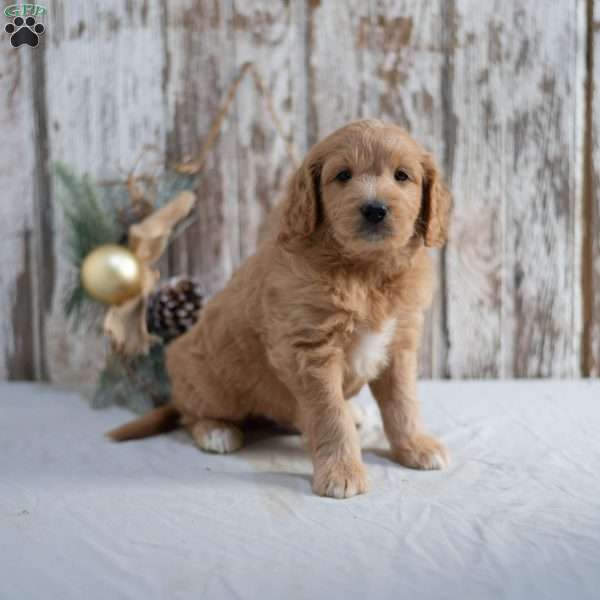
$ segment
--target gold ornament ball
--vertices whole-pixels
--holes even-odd
[[[138,295],[142,289],[141,267],[137,257],[125,247],[111,244],[98,247],[85,257],[81,269],[81,278],[83,286],[87,293],[95,299],[106,304],[115,305],[120,304]]]

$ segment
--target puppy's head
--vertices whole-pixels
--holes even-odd
[[[319,230],[327,232],[346,254],[364,256],[374,252],[393,251],[418,244],[421,239],[427,246],[442,246],[446,240],[450,203],[450,195],[438,172],[432,157],[401,128],[371,120],[362,120],[341,128],[314,146],[291,181],[285,206],[280,240],[309,240]]]

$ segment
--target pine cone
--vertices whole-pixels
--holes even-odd
[[[165,344],[171,341],[191,328],[199,318],[199,313],[202,307],[204,295],[199,281],[188,277],[175,277],[161,284],[149,297],[146,316],[148,331],[160,337]]]

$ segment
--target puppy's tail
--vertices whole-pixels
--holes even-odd
[[[168,403],[153,410],[139,418],[108,432],[105,435],[114,441],[120,442],[130,440],[148,437],[176,429],[180,424],[180,414],[172,403]]]

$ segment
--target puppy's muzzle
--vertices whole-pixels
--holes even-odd
[[[377,200],[371,200],[361,205],[360,211],[364,219],[369,223],[374,225],[383,221],[388,213],[388,209],[387,205]]]

